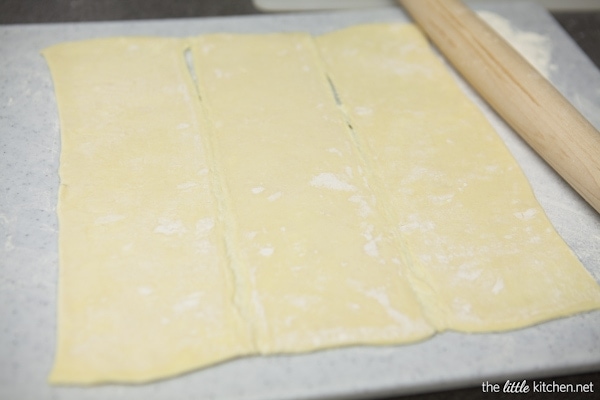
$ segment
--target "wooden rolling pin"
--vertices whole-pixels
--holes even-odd
[[[551,166],[600,214],[600,133],[533,67],[483,21],[459,0],[397,0],[418,24],[467,81],[547,163]]]

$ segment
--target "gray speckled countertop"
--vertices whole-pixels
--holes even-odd
[[[358,23],[381,21],[408,21],[399,8],[362,11],[177,20],[44,24],[0,26],[0,398],[5,399],[294,399],[363,398],[438,390],[479,384],[486,380],[524,379],[600,370],[600,311],[593,312],[553,321],[525,329],[499,334],[463,334],[447,332],[420,343],[406,346],[360,347],[330,350],[295,356],[249,357],[228,362],[176,378],[140,386],[112,385],[90,388],[51,387],[45,382],[54,357],[56,290],[58,274],[56,202],[58,186],[59,124],[50,75],[39,51],[45,47],[63,41],[118,35],[148,35],[181,36],[218,31],[263,32],[300,30],[319,33]],[[463,85],[491,122],[526,173],[540,202],[559,232],[594,276],[600,283],[600,217],[581,199],[475,95]],[[600,129],[600,73],[544,10],[532,4],[478,6],[509,20],[515,28],[546,36],[551,42],[551,81],[596,127]]]

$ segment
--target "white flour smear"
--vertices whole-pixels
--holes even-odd
[[[552,44],[549,38],[538,33],[519,30],[513,27],[508,20],[496,14],[485,11],[480,11],[476,13],[501,36],[507,41],[531,64],[547,79],[549,79],[551,72],[556,70],[556,66],[551,63]]]

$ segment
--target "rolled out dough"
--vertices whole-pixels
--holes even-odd
[[[401,344],[422,340],[444,329],[472,332],[502,331],[600,307],[600,288],[553,229],[513,158],[476,108],[467,100],[414,26],[381,24],[354,27],[315,38],[306,34],[206,35],[188,39],[118,38],[61,44],[43,51],[52,71],[60,114],[62,142],[59,203],[60,279],[57,353],[51,383],[139,382],[166,377],[243,355],[298,352],[358,344]]]
[[[427,313],[438,330],[449,329],[470,332],[512,329],[598,307],[600,300],[599,287],[554,229],[536,200],[524,175],[498,136],[479,110],[464,95],[443,65],[430,50],[424,37],[412,26],[392,25],[358,26],[317,38],[326,67],[365,155],[372,163],[372,172],[381,180],[376,195],[384,200],[411,255],[409,264],[418,283],[415,287]]]
[[[61,121],[60,191],[58,203],[60,268],[57,353],[50,381],[56,383],[90,383],[102,381],[142,381],[176,374],[193,368],[250,352],[252,348],[250,331],[231,303],[234,294],[215,195],[211,189],[211,163],[204,140],[208,125],[200,113],[196,95],[183,58],[184,43],[174,39],[137,38],[101,40],[57,45],[43,52],[52,70]]]
[[[241,306],[256,335],[257,348],[261,353],[306,351],[326,347],[362,343],[388,343],[413,341],[430,335],[434,332],[423,316],[418,301],[403,272],[405,268],[397,250],[404,245],[388,232],[389,228],[385,213],[378,207],[375,192],[371,189],[365,166],[329,86],[312,38],[305,34],[283,34],[279,35],[207,35],[193,41],[195,71],[200,85],[200,92],[214,126],[212,138],[221,170],[222,186],[225,190],[225,208],[231,213],[232,225],[228,232],[237,255],[236,272],[238,277]]]

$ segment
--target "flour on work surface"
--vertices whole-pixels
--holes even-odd
[[[547,79],[550,77],[551,72],[555,70],[556,66],[551,63],[552,46],[549,38],[543,35],[533,32],[520,30],[511,25],[510,21],[494,13],[484,11],[480,11],[476,13],[492,28],[509,43]]]

